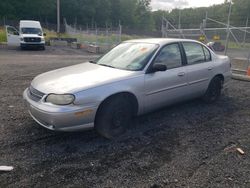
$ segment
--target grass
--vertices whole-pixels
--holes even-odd
[[[0,27],[0,43],[3,42],[7,42],[6,34],[5,29],[4,27]]]
[[[77,38],[78,42],[83,43],[88,43],[107,44],[115,44],[119,42],[119,40],[120,40],[118,36],[113,34],[113,35],[106,36],[104,35],[97,35],[99,36],[88,34],[75,34],[70,37]],[[121,37],[121,41],[123,41],[137,38],[141,38],[140,36],[132,35],[122,35]]]
[[[239,49],[246,48],[250,48],[250,43],[245,43],[245,44],[244,46],[241,42],[240,45],[240,47],[236,42],[232,41],[229,41],[228,44],[228,48],[231,49]],[[225,45],[226,43],[227,42],[223,40],[219,41],[223,44],[221,45]]]
[[[58,37],[62,38],[66,38],[71,37],[65,33],[60,33],[58,34],[57,32],[46,30],[48,29],[44,29],[45,34],[46,32],[45,40],[48,41],[49,41],[50,38],[54,38]]]
[[[45,40],[47,41],[51,38],[56,37],[61,37],[63,38],[70,37],[69,35],[65,34],[59,34],[59,36],[56,32],[50,31],[45,29],[44,31],[46,34]],[[3,42],[7,42],[6,32],[4,27],[0,27],[0,43]]]

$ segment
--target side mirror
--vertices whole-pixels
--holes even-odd
[[[155,64],[154,64],[152,68],[152,72],[163,72],[167,70],[167,66],[163,64],[159,64],[157,63]]]
[[[16,31],[12,34],[17,35],[19,35],[19,33],[20,32]]]
[[[46,33],[43,33],[43,36],[46,36]]]

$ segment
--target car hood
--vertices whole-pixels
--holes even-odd
[[[42,74],[38,76],[33,80],[31,84],[33,88],[37,89],[37,90],[46,94],[53,93],[57,94],[74,93],[87,89],[99,86],[105,84],[117,81],[124,79],[130,78],[139,74],[139,72],[122,70],[112,68],[90,63],[84,63],[76,65],[59,69]]]
[[[21,37],[40,37],[38,38],[44,37],[42,35],[34,34],[21,34]]]

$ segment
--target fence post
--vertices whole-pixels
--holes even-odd
[[[106,29],[105,27],[106,31],[105,36],[106,34],[105,41],[105,45],[108,44],[109,39],[107,38],[109,37],[108,34],[108,29],[107,20],[105,24],[106,25]]]
[[[181,28],[181,9],[179,9],[179,18],[178,23],[179,21],[178,26],[179,31]]]
[[[122,26],[120,20],[119,21],[119,44],[121,42],[122,28]]]
[[[95,22],[95,34],[96,38],[95,36],[96,42],[95,40],[95,44],[96,46],[98,42],[98,38],[97,34],[98,36],[97,25]]]
[[[168,38],[168,32],[169,26],[169,22],[167,20],[166,24],[165,33],[165,37]]]
[[[205,19],[203,19],[203,23],[201,25],[201,32],[205,37],[206,42],[208,42],[208,39],[206,34],[206,30],[205,29],[207,24],[208,12],[206,11]]]
[[[60,33],[60,0],[57,0],[57,33]]]
[[[3,18],[3,25],[5,26],[6,25],[5,16]]]
[[[165,28],[163,16],[162,17],[162,25],[161,26],[162,38],[165,38]]]
[[[227,35],[226,40],[225,51],[225,55],[226,55],[228,50],[228,46],[230,34],[230,20],[232,8],[232,0],[230,0],[230,4],[228,17],[227,26]]]
[[[249,17],[247,17],[246,24],[245,33],[244,33],[243,46],[245,46],[246,39],[247,33],[247,29],[248,25]]]

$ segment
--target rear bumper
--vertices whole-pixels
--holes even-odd
[[[86,130],[94,128],[94,121],[97,108],[96,106],[77,106],[73,105],[63,106],[59,106],[50,104],[46,104],[40,101],[36,102],[30,99],[27,94],[28,90],[29,89],[26,89],[23,94],[24,99],[30,115],[37,123],[46,128],[50,130],[61,131],[69,131]]]

